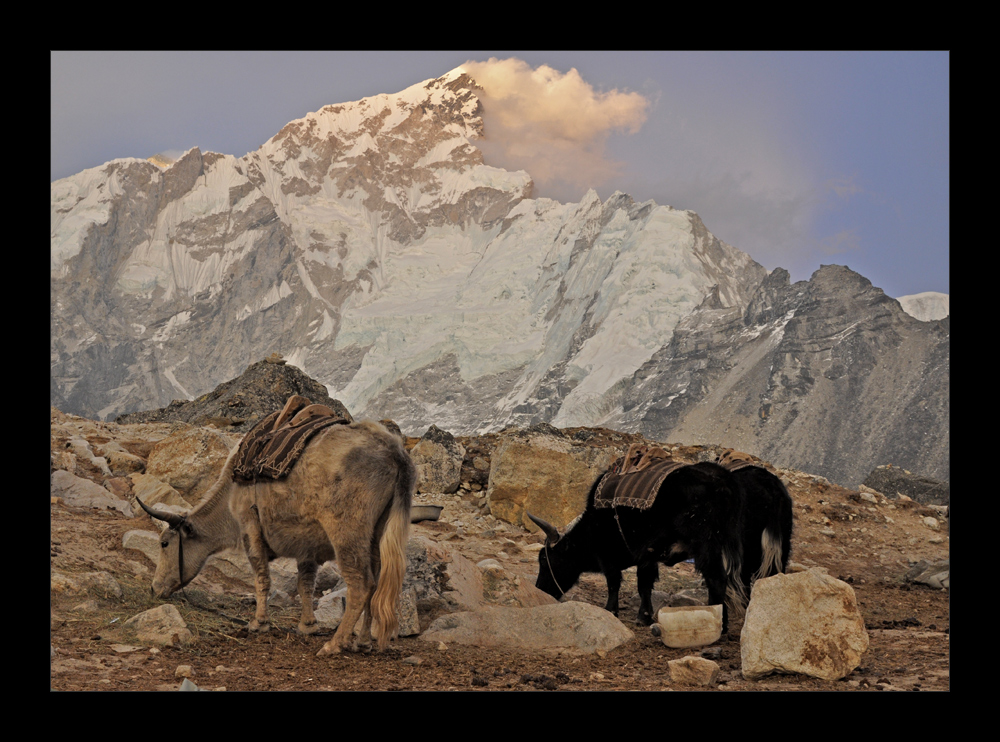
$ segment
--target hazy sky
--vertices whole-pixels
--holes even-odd
[[[536,195],[575,202],[592,186],[604,200],[618,189],[635,198],[697,211],[714,235],[744,251],[767,268],[785,267],[796,281],[806,279],[822,264],[845,264],[894,297],[926,291],[949,292],[949,54],[945,52],[551,52],[522,51],[364,52],[52,52],[51,180],[122,157],[141,157],[193,147],[239,156],[256,149],[289,122],[327,105],[400,90],[469,62],[484,89],[486,141],[481,143],[488,164],[529,171],[536,183]]]

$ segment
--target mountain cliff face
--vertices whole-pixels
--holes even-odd
[[[408,433],[419,434],[430,424],[465,434],[545,421],[559,426],[608,425],[669,437],[753,429],[756,437],[739,437],[752,452],[792,466],[808,448],[817,462],[906,450],[908,456],[929,447],[897,441],[893,450],[875,444],[882,422],[860,412],[826,412],[856,404],[840,396],[858,367],[871,376],[896,363],[888,381],[906,384],[905,415],[923,415],[942,426],[947,461],[947,324],[913,322],[875,288],[844,296],[834,310],[827,295],[842,295],[817,273],[809,283],[792,285],[710,234],[696,214],[616,194],[603,203],[593,191],[576,204],[533,198],[530,176],[487,166],[475,142],[485,136],[476,84],[461,68],[398,93],[327,107],[290,123],[257,150],[241,158],[191,150],[166,168],[140,159],[116,160],[51,184],[51,405],[98,420],[198,397],[274,351],[323,384],[357,417],[392,418]],[[782,439],[799,434],[814,413],[828,424],[861,427],[841,457]],[[938,337],[936,366],[900,360]],[[919,388],[944,389],[944,403],[918,409]],[[903,405],[884,385],[882,395],[855,397],[857,404]],[[732,368],[756,370],[746,380]],[[916,469],[942,478],[941,470]]]
[[[823,266],[808,280],[789,285],[788,272],[777,268],[763,281],[746,310],[719,307],[711,298],[679,324],[672,340],[622,385],[620,411],[605,422],[612,428],[694,444],[720,442],[772,461],[795,461],[803,470],[826,476],[842,484],[857,486],[871,470],[873,461],[891,462],[940,479],[948,479],[950,462],[949,420],[950,416],[950,319],[921,323],[863,277],[842,266]]]

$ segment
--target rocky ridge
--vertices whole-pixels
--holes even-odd
[[[93,421],[52,410],[52,524],[53,687],[79,677],[85,689],[110,678],[113,687],[136,672],[136,662],[155,669],[169,656],[183,657],[198,683],[251,689],[273,670],[275,657],[268,638],[247,636],[237,620],[251,613],[253,581],[244,557],[222,555],[178,598],[160,607],[173,612],[156,618],[159,630],[137,621],[153,608],[147,587],[158,551],[158,527],[129,502],[142,489],[145,502],[151,478],[163,477],[160,490],[174,492],[176,505],[160,500],[156,507],[185,509],[199,497],[189,472],[192,449],[207,463],[209,481],[226,456],[225,444],[210,452],[204,437],[236,441],[219,429],[174,422],[123,424]],[[396,651],[376,659],[378,666],[351,657],[368,688],[398,688],[410,660],[440,666],[452,686],[462,674],[452,663],[474,657],[475,667],[494,652],[505,667],[524,667],[518,675],[473,673],[473,687],[514,688],[537,682],[543,688],[652,689],[648,683],[684,686],[679,674],[658,674],[656,667],[692,654],[690,650],[668,651],[648,633],[626,632],[611,645],[593,645],[589,627],[578,638],[587,659],[580,665],[556,663],[559,675],[543,670],[545,641],[566,647],[566,633],[545,639],[513,620],[552,599],[532,591],[541,537],[505,516],[500,502],[552,500],[545,513],[562,524],[586,490],[561,493],[528,486],[511,498],[517,479],[560,465],[570,472],[596,454],[617,455],[638,438],[605,429],[558,429],[543,425],[476,437],[454,437],[466,451],[457,492],[423,492],[416,502],[443,506],[439,520],[412,524],[407,587],[413,618]],[[948,536],[943,507],[922,505],[906,497],[844,488],[817,476],[760,463],[779,474],[794,500],[793,560],[799,569],[819,568],[855,589],[872,645],[858,669],[837,685],[814,685],[804,676],[768,676],[754,682],[741,677],[738,644],[723,642],[700,653],[716,664],[708,687],[751,690],[765,687],[828,690],[948,688],[947,599],[938,599],[948,581]],[[267,687],[305,689],[294,676],[337,685],[354,677],[350,666],[307,665],[317,650],[304,640],[278,637],[283,652],[298,657],[287,682]],[[685,564],[662,571],[653,596],[658,605],[684,605],[701,590],[698,576]],[[277,626],[296,625],[295,566],[273,564],[273,618]],[[317,616],[335,610],[339,578],[331,562],[320,574]],[[603,606],[603,577],[587,574],[566,598]],[[693,461],[714,459],[716,447],[664,444],[677,456]],[[634,569],[625,574],[622,621],[628,626],[636,609]],[[74,638],[93,616],[96,623],[86,647]],[[489,627],[491,643],[514,631],[499,647],[476,637],[477,626]],[[177,688],[153,673],[141,687]],[[480,472],[489,470],[486,489],[475,489],[472,472]],[[616,673],[622,662],[639,664],[640,672]],[[265,655],[243,668],[258,644]],[[554,626],[580,625],[578,620],[555,619]],[[135,452],[119,460],[110,455],[119,450]],[[467,634],[438,634],[446,626]],[[448,441],[440,430],[427,437]],[[95,667],[90,655],[105,657]],[[228,656],[234,647],[244,659]]]

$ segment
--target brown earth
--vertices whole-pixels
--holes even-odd
[[[125,590],[122,598],[101,595],[96,587],[86,595],[64,593],[53,586],[51,597],[52,690],[175,690],[180,687],[179,666],[191,666],[190,680],[205,690],[684,690],[671,682],[667,661],[700,652],[668,648],[647,629],[632,626],[637,609],[634,568],[624,575],[622,620],[635,631],[635,639],[603,655],[574,658],[451,645],[444,647],[415,638],[397,638],[384,653],[314,656],[328,637],[296,635],[297,609],[273,609],[271,633],[248,635],[244,623],[253,614],[252,594],[237,583],[222,613],[197,608],[197,590],[171,597],[196,639],[188,645],[155,649],[139,642],[124,623],[129,617],[159,604],[149,594],[153,565],[141,553],[122,548],[122,534],[135,528],[158,529],[147,517],[127,518],[117,512],[74,509],[54,497],[51,507],[51,570],[69,574],[108,571]],[[821,566],[854,587],[871,642],[860,667],[841,681],[829,682],[798,675],[773,675],[757,682],[742,679],[738,619],[731,624],[729,636],[702,651],[722,668],[713,690],[948,690],[950,686],[950,607],[948,591],[907,582],[903,576],[914,561],[948,559],[949,539],[943,518],[939,531],[928,525],[925,516],[940,518],[940,512],[916,503],[877,497],[877,503],[811,475],[783,470],[796,506],[792,561],[804,567]],[[444,541],[476,561],[489,555],[534,581],[538,536],[488,530],[462,535],[444,518],[442,522],[414,524],[413,531]],[[669,593],[701,583],[690,564],[661,569],[656,589]],[[606,597],[603,576],[587,575],[567,597],[603,606]],[[475,511],[480,493],[466,493],[441,499],[456,520]]]

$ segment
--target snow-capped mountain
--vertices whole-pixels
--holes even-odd
[[[420,434],[430,423],[459,434],[543,421],[562,427],[626,423],[625,398],[636,377],[667,361],[680,321],[710,307],[742,317],[759,301],[766,270],[742,252],[714,238],[695,213],[615,194],[603,203],[592,190],[578,204],[533,198],[531,176],[488,166],[476,145],[484,133],[476,83],[462,68],[394,94],[329,106],[290,123],[257,150],[240,158],[192,149],[166,167],[138,159],[116,160],[51,184],[51,404],[64,411],[102,419],[200,396],[275,350],[328,388],[357,417],[393,418],[408,434]]]

